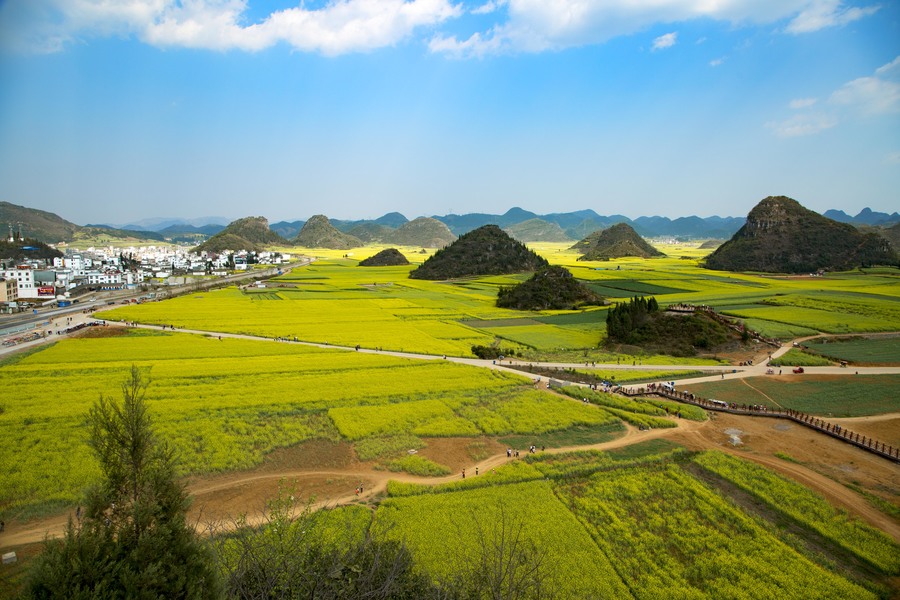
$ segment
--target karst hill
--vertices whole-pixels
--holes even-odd
[[[504,232],[496,225],[485,225],[463,235],[450,245],[438,251],[410,274],[410,278],[436,280],[473,276],[507,274],[534,271],[550,266],[547,261]]]
[[[410,263],[403,254],[398,250],[394,248],[389,248],[379,252],[372,256],[359,262],[359,266],[367,267],[390,266],[396,266],[407,265]]]
[[[347,249],[360,247],[365,245],[361,240],[353,236],[343,233],[331,224],[327,217],[323,215],[315,215],[306,221],[294,240],[294,244],[305,248]]]
[[[624,257],[638,257],[647,258],[665,255],[649,244],[630,226],[624,223],[620,223],[603,230],[593,233],[570,248],[584,254],[577,260],[605,260]]]
[[[235,251],[245,250],[256,252],[260,252],[273,245],[288,246],[289,242],[276,233],[270,230],[268,220],[263,217],[245,217],[232,222],[226,228],[195,248],[194,252],[211,252],[218,253],[230,250]]]
[[[777,273],[806,273],[821,270],[846,270],[861,266],[897,263],[897,255],[886,240],[879,235],[862,233],[851,225],[835,221],[805,208],[795,200],[782,196],[765,198],[751,210],[743,227],[707,258],[705,263],[708,268],[731,271],[753,271]]]
[[[496,305],[502,308],[510,308],[520,310],[568,310],[587,305],[603,305],[603,299],[574,277],[568,270],[560,266],[552,266],[535,273],[530,279],[512,287],[502,287],[498,293]]]
[[[447,225],[433,218],[427,217],[419,217],[400,226],[394,231],[385,236],[390,243],[407,246],[416,246],[424,248],[442,248],[453,242],[456,238]]]

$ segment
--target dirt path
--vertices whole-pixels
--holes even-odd
[[[703,423],[677,419],[677,428],[644,431],[628,426],[622,436],[612,441],[590,445],[548,449],[552,453],[589,449],[608,450],[652,439],[671,437],[693,449],[718,449],[755,461],[797,480],[900,541],[900,524],[872,507],[844,485],[864,480],[863,488],[885,490],[890,502],[900,498],[900,469],[883,459],[806,429],[784,425],[772,427],[773,420],[711,413],[711,419]],[[187,489],[195,499],[189,516],[203,530],[209,522],[232,522],[239,514],[246,514],[248,523],[259,523],[267,500],[275,496],[282,481],[296,482],[313,508],[370,501],[383,494],[390,480],[434,485],[460,479],[460,472],[443,477],[431,478],[375,470],[368,465],[357,463],[333,468],[300,468],[263,466],[253,471],[210,477],[191,482]],[[23,545],[61,535],[74,511],[26,523],[9,523],[5,532],[0,535],[0,549]],[[680,381],[680,385],[692,382],[746,377],[765,374],[765,363],[749,367],[702,367],[720,374]],[[446,360],[499,370],[512,370],[513,363],[505,365],[483,360],[392,352],[376,352],[382,354],[429,360]],[[723,432],[732,425],[753,433],[755,450],[749,452],[728,446]],[[476,465],[482,474],[511,461],[503,451],[477,462],[457,465],[473,477]],[[833,420],[863,426],[894,428],[900,414]],[[590,366],[599,369],[674,369],[671,365],[598,365]],[[900,373],[900,367],[860,367],[857,371],[867,373]],[[822,367],[807,371],[851,375],[858,369]],[[787,452],[805,465],[795,464],[773,456],[774,451]],[[788,351],[793,345],[786,344],[771,354],[775,358]],[[580,364],[552,363],[546,366],[585,368]],[[255,336],[220,334],[229,337],[264,340]],[[178,330],[182,332],[209,335],[210,332]],[[360,484],[364,491],[359,495],[355,490]],[[320,344],[305,344],[331,348],[339,348]],[[369,348],[360,352],[377,353]],[[791,435],[781,435],[791,429]]]

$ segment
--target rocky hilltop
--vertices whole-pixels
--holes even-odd
[[[325,215],[313,215],[304,225],[293,241],[296,245],[308,248],[349,249],[366,245],[360,239],[340,231],[332,225]]]
[[[507,274],[540,270],[549,266],[547,261],[504,232],[496,225],[485,225],[462,236],[448,246],[439,250],[419,267],[410,273],[410,278],[437,280],[471,276]]]
[[[851,225],[832,220],[804,207],[795,200],[782,196],[765,198],[751,210],[743,227],[706,259],[707,268],[731,271],[754,271],[778,273],[806,273],[821,270],[845,270],[857,267],[878,264],[897,264],[897,256],[887,241],[879,235],[862,233]]]
[[[372,256],[359,262],[359,266],[367,267],[390,266],[395,266],[408,265],[409,262],[404,255],[394,248],[389,248],[379,252]]]
[[[552,266],[535,273],[530,279],[512,287],[503,287],[499,290],[496,305],[502,308],[509,308],[521,310],[566,310],[585,305],[599,305],[603,303],[603,299],[577,279],[566,269],[560,266]]]
[[[229,250],[234,251],[246,250],[256,252],[264,251],[267,247],[275,245],[286,246],[291,245],[288,241],[269,229],[268,219],[261,217],[245,217],[232,222],[223,230],[195,248],[194,252],[211,252],[218,253]]]
[[[584,253],[578,260],[604,260],[632,256],[648,258],[664,254],[643,240],[632,227],[624,223],[619,223],[608,228],[594,233],[574,245],[571,249]]]

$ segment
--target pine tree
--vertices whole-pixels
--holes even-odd
[[[122,385],[123,400],[121,404],[102,396],[89,413],[90,444],[99,461],[103,476],[102,482],[88,491],[83,519],[76,524],[70,520],[63,540],[49,540],[45,553],[37,560],[29,581],[27,595],[37,598],[215,598],[220,590],[207,551],[185,518],[189,498],[182,485],[176,482],[174,452],[155,435],[145,401],[145,391],[150,382],[145,373],[133,365],[129,378]]]

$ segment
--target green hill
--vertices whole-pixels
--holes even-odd
[[[426,217],[419,217],[402,225],[391,233],[385,236],[386,241],[394,244],[408,246],[416,246],[426,248],[442,248],[453,242],[457,238],[445,224],[435,219]]]
[[[512,287],[501,287],[498,293],[496,306],[520,310],[562,310],[573,309],[585,305],[599,305],[603,303],[603,299],[573,277],[568,270],[560,266],[552,266],[536,273],[528,280]]]
[[[604,260],[629,256],[633,256],[647,258],[665,255],[642,239],[629,224],[621,223],[593,233],[570,248],[584,253],[578,260]]]
[[[309,248],[348,249],[365,245],[360,239],[348,234],[343,233],[332,225],[325,215],[314,215],[304,225],[294,240],[294,244]]]
[[[569,242],[571,239],[566,233],[558,224],[549,222],[538,218],[534,218],[509,226],[504,229],[509,235],[522,242]]]
[[[705,264],[707,268],[731,271],[754,271],[778,273],[806,273],[821,270],[845,270],[861,266],[897,263],[897,254],[883,237],[873,233],[862,233],[849,224],[838,222],[807,209],[791,198],[779,196],[763,199],[748,215],[746,224],[729,240],[707,257]]]
[[[370,257],[361,261],[358,266],[368,267],[409,265],[409,262],[404,255],[394,248],[387,248]]]
[[[371,221],[355,225],[345,233],[357,238],[366,244],[384,242],[395,231],[393,228]]]
[[[485,225],[463,235],[450,245],[438,251],[410,274],[410,278],[437,280],[480,275],[494,275],[536,271],[549,266],[547,261],[505,233],[496,225]]]
[[[209,252],[220,253],[226,251],[239,251],[243,250],[256,252],[260,252],[271,246],[286,246],[290,245],[288,241],[269,229],[268,221],[263,217],[245,217],[232,222],[223,230],[195,248],[195,252]]]

